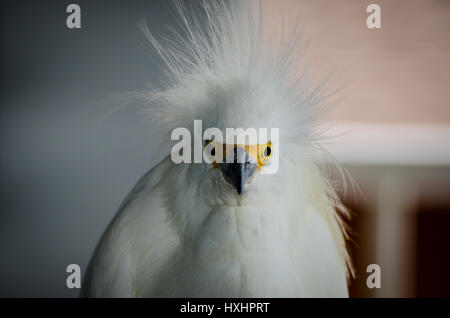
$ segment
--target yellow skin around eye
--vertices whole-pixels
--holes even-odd
[[[236,145],[224,144],[212,141],[207,141],[204,146],[210,145],[210,147],[214,147],[215,151],[215,156],[210,156],[213,160],[213,164],[217,165],[215,158],[226,158],[227,153],[233,151],[233,149],[238,147],[240,148],[244,148],[245,150],[254,161],[257,162],[257,166],[259,170],[269,161],[272,155],[272,150],[268,156],[265,155],[265,151],[268,146],[271,150],[271,145],[272,145],[270,141],[264,144],[248,145],[239,145],[241,144]]]
[[[270,159],[272,155],[272,146],[271,142],[269,142],[263,145],[258,145],[259,156],[258,157],[258,169],[261,169]],[[265,153],[266,148],[269,148],[270,150],[269,156],[268,154],[266,157]]]

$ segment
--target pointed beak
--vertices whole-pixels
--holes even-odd
[[[228,159],[224,162],[220,164],[220,168],[226,181],[234,187],[239,195],[241,195],[247,183],[255,171],[257,164],[251,161],[249,156],[245,149],[239,147],[235,147],[233,152]]]

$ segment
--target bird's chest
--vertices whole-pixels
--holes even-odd
[[[178,263],[177,284],[181,294],[197,297],[260,297],[269,296],[273,297],[298,295],[297,291],[298,281],[290,255],[284,227],[275,213],[268,211],[261,207],[217,207],[204,222],[198,236],[181,251]]]

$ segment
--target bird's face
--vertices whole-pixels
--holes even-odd
[[[238,144],[229,144],[208,140],[204,143],[204,151],[209,159],[207,163],[209,171],[213,170],[211,177],[216,179],[221,184],[225,184],[225,191],[232,192],[232,196],[242,197],[258,174],[263,173],[271,164],[271,160],[274,152],[271,141],[261,144],[248,145]]]
[[[183,127],[191,132],[192,139],[190,153],[195,158],[205,159],[185,165],[190,185],[189,192],[196,196],[198,202],[205,202],[208,206],[229,205],[266,205],[280,199],[279,192],[286,192],[283,182],[290,170],[288,163],[300,159],[291,151],[296,147],[287,147],[288,144],[301,142],[299,137],[302,125],[297,118],[292,98],[282,86],[262,76],[251,76],[243,75],[230,78],[224,75],[208,78],[208,82],[200,81],[193,78],[186,89],[174,92],[166,102],[167,105],[176,105],[176,109],[163,109],[177,114],[177,119],[167,125],[173,129]],[[201,123],[201,127],[194,126],[196,121]],[[204,152],[199,155],[199,150]]]

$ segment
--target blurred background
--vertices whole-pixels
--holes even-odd
[[[142,41],[136,23],[145,18],[150,30],[158,36],[168,35],[167,26],[178,28],[168,1],[27,1],[21,0],[1,2],[0,55],[1,68],[0,151],[0,297],[76,297],[79,291],[66,288],[66,265],[76,263],[85,269],[97,242],[122,200],[140,177],[166,155],[156,149],[162,138],[155,129],[141,124],[135,109],[129,107],[113,113],[108,98],[118,93],[141,89],[158,79],[161,70]],[[450,0],[347,1],[263,0],[265,20],[272,27],[281,12],[299,18],[305,35],[309,40],[305,58],[319,70],[334,68],[345,85],[332,109],[323,119],[323,124],[331,128],[325,147],[350,171],[361,192],[342,193],[342,198],[355,214],[351,224],[356,234],[350,247],[358,274],[350,286],[350,296],[358,297],[450,297],[450,126]],[[80,5],[82,29],[66,28],[66,7],[73,2]],[[368,29],[366,7],[373,2],[381,6],[381,29]],[[379,264],[381,268],[381,289],[369,289],[366,285],[368,264]]]

